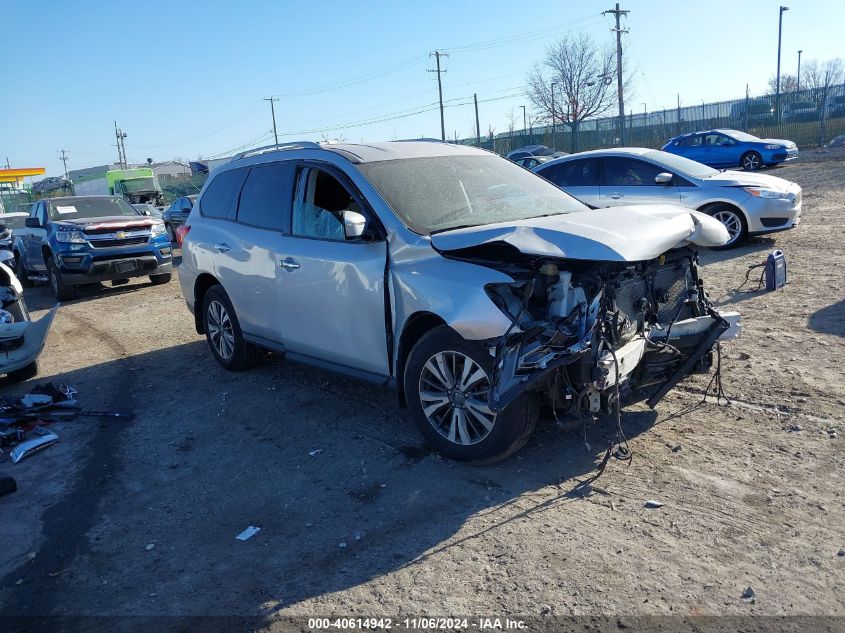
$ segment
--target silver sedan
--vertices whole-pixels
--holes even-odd
[[[722,248],[730,248],[744,241],[748,236],[786,230],[799,225],[802,205],[802,188],[795,183],[774,176],[740,171],[720,171],[691,160],[662,151],[642,148],[621,148],[584,152],[544,163],[532,170],[590,206],[601,208],[635,204],[676,203],[708,214],[722,222],[731,238]]]

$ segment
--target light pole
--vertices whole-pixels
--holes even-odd
[[[800,80],[801,60],[801,56],[803,51],[799,49],[798,52],[798,62],[796,88],[796,92],[800,92]]]
[[[555,119],[556,119],[555,113],[554,92],[557,83],[555,81],[550,84],[551,96],[551,107],[552,129],[552,140],[551,142],[553,150],[555,147],[556,125]]]
[[[782,17],[784,12],[789,10],[789,7],[781,5],[779,8],[779,23],[778,44],[777,63],[776,86],[776,120],[779,125],[781,117],[780,108],[780,83],[781,73],[780,69],[781,55],[782,25]]]
[[[519,106],[523,109],[523,136],[527,136],[527,123],[526,106],[522,105],[523,106]]]

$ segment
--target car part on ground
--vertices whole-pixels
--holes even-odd
[[[718,218],[728,231],[729,240],[719,248],[731,248],[740,244],[749,236],[788,230],[800,224],[802,205],[802,188],[795,183],[771,175],[736,171],[720,171],[675,154],[642,148],[619,148],[585,152],[546,163],[533,170],[585,203],[597,208],[645,204],[669,203],[680,204]]]
[[[11,253],[3,250],[0,254],[0,305],[4,317],[0,326],[0,373],[5,374],[11,379],[16,381],[25,380],[37,374],[37,358],[42,350],[56,311],[55,306],[37,321],[32,322],[23,294],[23,287],[10,266],[14,264]]]
[[[561,414],[587,419],[668,388],[691,372],[709,370],[715,343],[740,334],[740,315],[717,313],[699,278],[696,246],[720,246],[730,238],[724,226],[708,214],[668,204],[592,210],[542,179],[481,149],[437,143],[403,142],[360,145],[301,142],[253,150],[218,168],[208,180],[184,229],[179,277],[185,299],[218,364],[232,371],[253,365],[264,348],[298,360],[395,387],[426,440],[446,456],[473,462],[496,462],[519,448],[529,437],[542,402]]]

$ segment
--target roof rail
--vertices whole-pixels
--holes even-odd
[[[320,149],[321,146],[317,143],[310,141],[299,141],[297,142],[281,143],[254,148],[242,152],[235,155],[232,160],[238,160],[250,156],[273,151],[277,151],[301,149]]]

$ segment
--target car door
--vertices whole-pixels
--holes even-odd
[[[42,201],[36,204],[31,215],[39,220],[41,228],[28,228],[25,239],[26,257],[26,266],[29,271],[46,271],[46,266],[42,254],[42,243],[45,235],[48,222],[48,216],[46,207],[46,203]]]
[[[376,228],[377,220],[363,198],[341,172],[330,166],[301,163],[297,171],[296,192],[292,212],[291,234],[280,239],[281,247],[276,253],[276,263],[284,270],[279,279],[277,298],[278,321],[287,351],[350,368],[384,376],[389,375],[386,334],[384,281],[388,246],[385,241],[370,237],[351,239],[344,237],[343,211],[356,211],[367,217],[369,226]]]
[[[700,162],[705,158],[702,144],[703,142],[703,134],[695,134],[678,140],[678,145],[681,150],[679,154],[687,158]]]
[[[696,160],[710,166],[715,166],[735,165],[739,163],[739,155],[736,155],[736,141],[720,133],[713,132],[702,135],[703,141],[701,147],[701,152],[702,158]]]
[[[677,187],[673,184],[659,184],[654,180],[659,173],[670,173],[664,167],[632,157],[613,156],[601,158],[600,203],[594,206],[606,207],[636,204],[677,203],[679,199]]]
[[[601,206],[600,192],[598,175],[599,169],[599,161],[595,158],[584,158],[582,159],[573,159],[551,164],[538,169],[537,173],[579,200],[591,206]]]
[[[278,283],[284,271],[275,255],[280,249],[283,236],[289,234],[295,165],[292,161],[279,161],[254,166],[248,170],[236,201],[235,222],[226,222],[228,235],[215,249],[215,266],[238,316],[242,330],[248,335],[260,337],[276,343],[284,343],[277,306]]]

